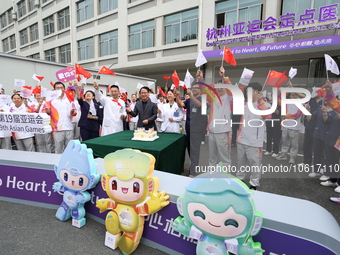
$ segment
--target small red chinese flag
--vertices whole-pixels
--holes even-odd
[[[108,84],[107,89],[107,93],[110,93],[110,86],[111,88],[110,84]]]
[[[164,76],[161,78],[168,80],[170,79],[170,76]]]
[[[69,102],[73,102],[75,97],[75,95],[74,91],[70,91],[66,90],[63,92],[65,93],[67,98],[68,98]]]
[[[112,70],[107,68],[104,66],[103,66],[98,73],[99,74],[115,75],[116,75]]]
[[[267,77],[266,84],[265,82],[264,86],[270,85],[274,87],[279,88],[290,79],[285,75],[286,73],[286,71],[282,73],[272,70],[271,70],[268,75]]]
[[[319,96],[324,97],[326,93],[326,92],[323,86],[321,88],[316,91],[315,91]]]
[[[78,83],[79,82],[80,82],[82,78],[81,77],[80,75],[76,75]]]
[[[236,64],[237,64],[233,54],[231,51],[228,47],[224,47],[223,55],[223,59],[228,63],[234,66],[236,66]]]
[[[51,80],[50,83],[50,84],[54,89],[54,84]]]
[[[37,86],[33,89],[32,94],[36,95],[37,94],[41,94],[41,86]]]
[[[175,70],[172,75],[172,79],[173,83],[175,86],[175,88],[178,88],[179,86],[180,80],[176,71],[177,70]]]
[[[157,94],[161,94],[164,98],[166,95],[162,89],[160,88],[162,87],[158,87],[158,89]]]
[[[78,64],[75,64],[76,75],[77,74],[83,75],[86,79],[88,79],[93,75],[88,72],[82,67]]]

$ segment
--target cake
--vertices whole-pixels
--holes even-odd
[[[134,138],[133,136],[132,140],[149,141],[152,141],[160,137],[157,136],[157,131],[154,131],[154,129],[145,130],[144,128],[136,128],[138,129],[134,131]]]

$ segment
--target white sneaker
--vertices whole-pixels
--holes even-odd
[[[320,183],[322,186],[331,187],[337,187],[338,185],[339,184],[335,183],[329,181],[325,181]]]
[[[266,155],[270,155],[272,153],[267,151],[263,154]]]
[[[336,203],[340,204],[340,197],[330,197],[330,200]]]
[[[335,188],[334,191],[338,193],[340,193],[340,186],[339,186]]]
[[[279,154],[274,153],[270,156],[275,157],[279,156],[277,155]]]
[[[321,181],[328,181],[330,177],[325,175],[323,175],[318,179]]]
[[[319,173],[313,172],[308,175],[308,176],[313,178],[318,177],[322,174]]]

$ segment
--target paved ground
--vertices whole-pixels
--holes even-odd
[[[122,254],[117,250],[114,251],[104,246],[105,226],[90,219],[82,229],[78,229],[72,226],[71,221],[65,222],[61,222],[54,218],[55,210],[0,201],[0,254],[8,255],[15,254],[49,254],[53,255],[68,254]],[[266,192],[304,199],[314,202],[325,208],[340,222],[340,205],[333,203],[329,200],[329,196],[339,196],[332,190],[335,188],[324,187],[320,185],[320,180],[309,178],[307,173],[293,172],[289,174],[264,174],[260,185],[259,190]],[[133,254],[161,255],[166,253],[141,244]],[[275,166],[289,166],[288,161],[278,161],[269,156],[263,156],[263,164]],[[205,144],[201,145],[202,153],[200,165],[205,165],[208,160],[208,147],[206,138]],[[236,166],[236,148],[232,147],[232,164]],[[187,156],[185,164],[186,169],[190,163]],[[300,148],[302,148],[303,135],[300,138]],[[302,157],[298,157],[297,163],[302,162]]]

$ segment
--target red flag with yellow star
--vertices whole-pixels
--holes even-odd
[[[87,71],[82,67],[78,64],[75,64],[75,66],[76,74],[80,74],[82,75],[87,79],[88,79],[93,75]]]
[[[98,73],[99,74],[115,75],[116,75],[111,69],[107,68],[104,66],[103,66]]]
[[[236,64],[237,64],[233,54],[231,51],[228,47],[224,47],[223,55],[223,59],[228,63],[234,66],[236,66]]]
[[[285,75],[286,73],[286,71],[282,73],[272,70],[268,73],[267,79],[264,85],[265,86],[270,85],[274,87],[279,88],[285,83],[287,82],[289,78]]]

